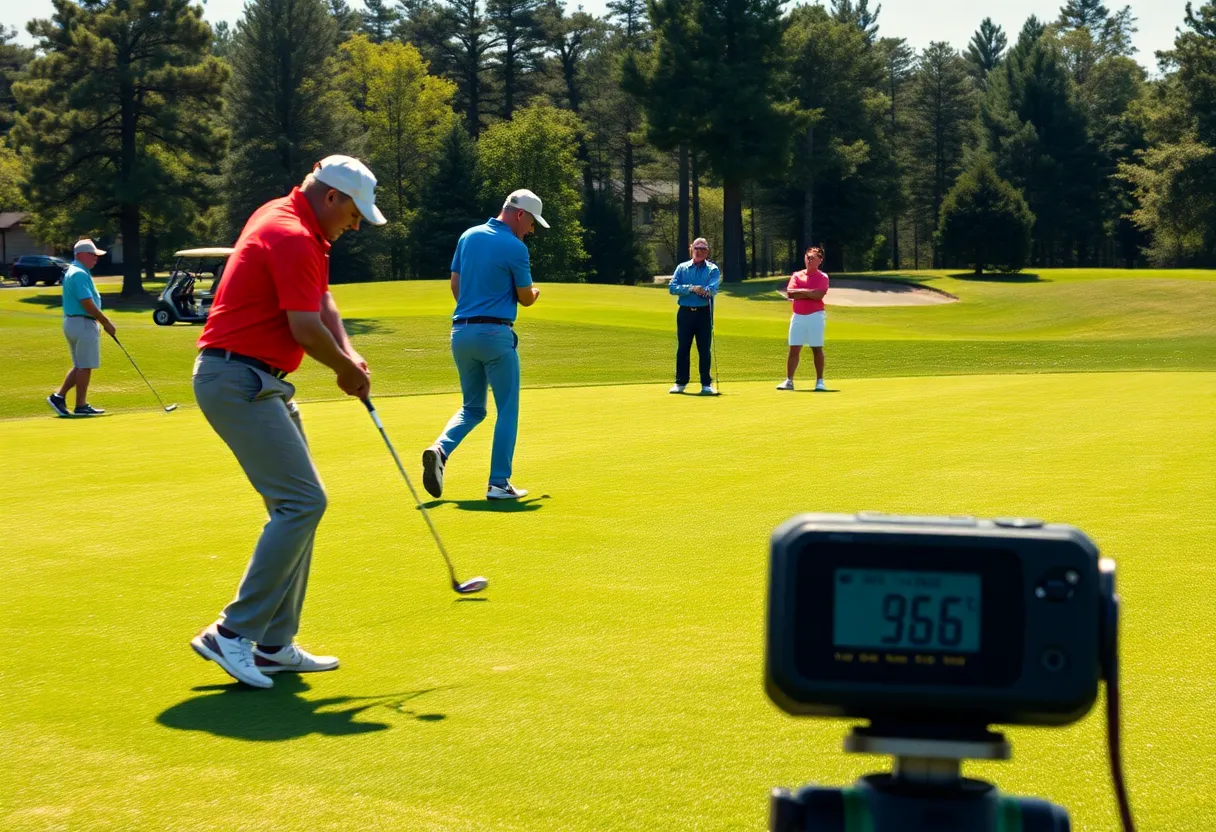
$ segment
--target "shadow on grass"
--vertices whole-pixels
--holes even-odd
[[[417,713],[408,704],[436,688],[370,697],[337,696],[314,700],[306,699],[299,695],[311,688],[297,673],[276,675],[274,689],[257,690],[238,683],[197,687],[192,690],[201,694],[168,708],[157,717],[157,722],[165,727],[189,731],[201,731],[230,738],[260,742],[276,742],[317,734],[325,736],[343,736],[381,731],[391,727],[388,723],[355,721],[357,716],[371,708],[382,707],[428,722],[444,720],[447,715],[432,713]],[[363,703],[339,709],[334,708],[351,703]]]
[[[541,501],[543,496],[528,500],[451,500],[437,499],[423,504],[425,508],[431,509],[444,505],[451,505],[460,510],[477,512],[516,513],[535,511],[542,507]]]
[[[1001,283],[1021,283],[1052,282],[1035,273],[992,273],[976,274],[972,272],[950,274],[950,277],[959,280]]]
[[[343,318],[343,324],[348,336],[357,336],[369,334],[373,334],[390,331],[391,327],[387,326],[378,319],[366,318]]]
[[[115,293],[106,293],[103,300],[103,311],[121,311],[136,312],[151,311],[157,304],[160,296],[147,292],[141,294],[125,297]],[[53,294],[43,293],[22,297],[18,302],[34,305],[38,305],[48,308],[62,308],[62,295],[59,291]]]

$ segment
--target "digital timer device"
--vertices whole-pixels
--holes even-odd
[[[790,714],[868,718],[903,722],[1059,725],[1077,720],[1093,706],[1102,672],[1104,600],[1113,593],[1113,583],[1102,580],[1097,546],[1075,527],[1022,519],[979,520],[967,517],[912,517],[864,513],[856,515],[804,514],[779,526],[772,535],[767,634],[767,688],[772,701]]]
[[[1059,726],[1078,720],[1092,708],[1104,679],[1112,777],[1124,832],[1135,832],[1119,753],[1118,612],[1113,560],[1100,558],[1096,543],[1075,527],[1024,518],[992,518],[858,514],[802,514],[778,526],[771,538],[765,673],[767,693],[789,715],[869,719],[869,725],[854,725],[844,744],[845,751],[892,756],[892,770],[865,775],[847,788],[807,785],[795,791],[778,787],[770,794],[770,832],[1068,832],[1071,826],[1066,809],[1042,799],[1004,794],[990,783],[962,776],[964,759],[1008,760],[1012,749],[1004,736],[989,729],[992,724]]]

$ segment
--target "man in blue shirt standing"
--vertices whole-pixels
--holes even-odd
[[[445,462],[469,432],[487,417],[487,384],[493,391],[497,412],[487,499],[520,499],[528,492],[509,483],[518,428],[520,365],[517,351],[518,339],[513,330],[518,305],[533,306],[540,293],[532,284],[529,253],[522,240],[534,230],[534,221],[546,229],[550,225],[541,217],[542,200],[528,189],[512,191],[498,216],[466,231],[459,240],[451,265],[451,290],[456,302],[451,331],[451,348],[460,379],[464,402],[433,446],[422,452],[423,485],[435,499],[442,495]]]
[[[690,379],[690,353],[694,337],[697,344],[702,395],[716,395],[711,374],[712,320],[712,300],[721,285],[721,274],[717,265],[708,260],[709,247],[705,238],[699,237],[691,245],[692,260],[679,264],[669,284],[670,294],[678,295],[676,377],[670,393],[683,393]]]
[[[48,404],[60,417],[101,415],[106,411],[88,404],[87,396],[92,370],[100,367],[100,329],[104,328],[109,335],[114,336],[117,329],[101,310],[101,298],[92,279],[91,270],[106,252],[99,249],[91,239],[82,239],[73,246],[75,259],[65,274],[62,284],[63,304],[63,331],[68,342],[73,364],[58,391],[47,397]],[[76,391],[76,407],[70,413],[66,403],[66,395],[74,387]]]

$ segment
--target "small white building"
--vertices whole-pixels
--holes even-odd
[[[50,254],[54,253],[51,247],[39,244],[31,237],[25,226],[27,214],[23,212],[0,212],[0,261],[6,274],[10,264],[20,256]]]

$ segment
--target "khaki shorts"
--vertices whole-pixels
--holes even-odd
[[[69,345],[74,368],[81,369],[92,369],[100,367],[100,325],[94,318],[88,317],[65,316],[63,322],[63,330]]]

